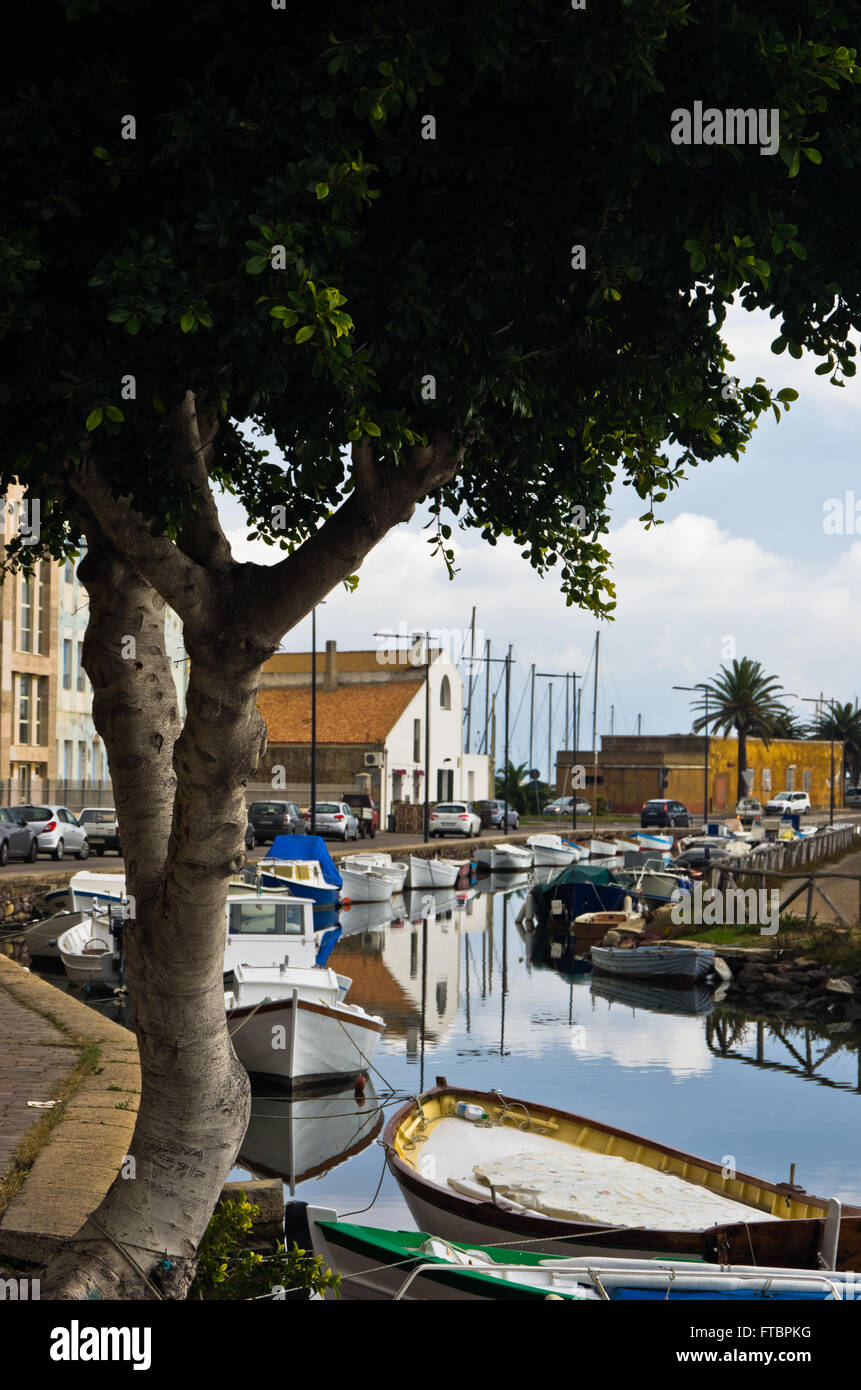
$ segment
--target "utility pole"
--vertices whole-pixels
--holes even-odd
[[[592,799],[593,815],[593,836],[596,832],[597,828],[597,731],[598,662],[600,630],[596,633],[595,648],[595,663],[593,697],[593,715],[592,738],[593,764],[593,795]]]
[[[614,705],[611,704],[611,711],[610,732],[611,737],[614,732]]]
[[[490,680],[490,655],[491,647],[490,640],[486,638],[485,656],[486,668],[485,713],[484,751],[486,755],[489,750],[488,738],[489,722],[489,712],[490,704],[489,700]]]
[[[574,768],[576,764],[577,752],[577,696],[576,683],[577,677],[576,672],[572,674],[572,795],[572,830],[577,831],[577,791],[575,785],[575,779]]]
[[[429,797],[430,767],[430,683],[429,679],[430,669],[429,635],[426,631],[424,635],[425,647],[425,760],[424,812],[423,819],[424,833],[423,837],[425,845],[429,843]]]
[[[476,607],[474,605],[472,609],[471,631],[469,677],[469,697],[467,710],[466,750],[468,754],[471,750],[471,721],[473,690],[473,679],[475,632]]]
[[[552,783],[553,778],[552,757],[552,726],[553,686],[552,681],[549,687],[549,704],[548,727],[548,786]]]
[[[533,663],[531,667],[530,717],[529,730],[529,759],[530,777],[533,764],[533,743],[534,709],[535,677],[535,664]]]
[[[569,725],[569,677],[566,673],[565,680],[565,713],[563,747],[566,751],[568,747]]]
[[[510,698],[510,677],[512,650],[513,646],[509,645],[505,666],[505,754],[504,777],[504,809],[503,832],[506,836],[509,830],[508,817],[509,793],[509,720]]]
[[[642,733],[642,715],[638,713],[637,720],[637,733],[640,737]]]
[[[310,768],[311,790],[310,823],[311,834],[316,835],[316,605],[312,609],[312,651],[311,674],[311,763]]]

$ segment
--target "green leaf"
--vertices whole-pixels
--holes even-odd
[[[103,416],[103,411],[102,407],[95,407],[87,417],[85,424],[87,431],[91,432],[98,428],[102,422]]]
[[[193,330],[196,325],[195,313],[191,310],[187,310],[182,316],[180,320],[180,326],[181,330],[184,334]]]
[[[387,61],[382,61],[378,66],[378,70],[381,75],[388,77],[393,77],[394,70],[391,63]]]
[[[833,367],[833,362],[830,360],[822,363],[815,368],[815,374],[822,375],[826,375],[830,373]]]
[[[103,161],[108,163],[112,162],[112,158],[108,151],[105,147],[98,146],[94,148],[92,152],[94,156]]]
[[[115,323],[124,323],[129,316],[130,311],[126,308],[118,308],[113,310],[107,315],[108,321]]]
[[[373,107],[370,114],[373,120],[378,121],[382,121],[385,116],[384,108],[378,101]]]
[[[797,360],[802,358],[803,352],[801,346],[791,341],[788,346],[790,356]]]
[[[126,320],[125,327],[126,331],[131,335],[135,335],[139,332],[141,325],[140,319],[136,315],[132,315]]]
[[[784,352],[787,346],[787,340],[784,336],[780,335],[771,343],[771,351],[776,354],[780,354]]]
[[[315,327],[312,325],[305,325],[297,331],[295,338],[295,342],[299,344],[309,340],[315,334]]]
[[[369,421],[363,421],[363,428],[365,433],[371,436],[378,437],[382,434],[379,426],[373,422]]]
[[[335,115],[336,109],[334,104],[331,99],[327,97],[322,97],[318,104],[318,112],[326,119],[332,119]]]
[[[323,181],[316,184],[315,189],[316,195],[319,200],[325,199],[329,193],[329,185]]]
[[[776,393],[776,398],[785,404],[799,399],[799,392],[792,388],[784,388]]]
[[[815,164],[822,164],[822,156],[820,152],[814,148],[806,147],[803,150],[805,157],[811,162]]]

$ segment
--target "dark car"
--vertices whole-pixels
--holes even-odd
[[[0,865],[5,865],[10,858],[19,859],[35,862],[38,851],[38,833],[29,825],[24,817],[9,808],[1,807],[0,812]]]
[[[80,813],[79,822],[86,830],[91,851],[97,854],[113,850],[119,855],[122,854],[118,822],[115,808],[85,807]]]
[[[248,811],[248,820],[253,829],[254,836],[257,843],[272,842],[277,835],[305,833],[305,820],[300,809],[295,803],[288,801],[260,801],[252,804]]]
[[[690,826],[692,822],[690,814],[685,806],[678,801],[667,799],[651,799],[644,804],[641,814],[641,827],[645,828],[651,825],[664,827],[675,826]]]
[[[714,846],[701,843],[693,846],[681,853],[672,860],[673,867],[684,866],[690,869],[702,871],[712,866],[724,864],[732,858],[727,851],[721,848],[715,836],[716,842]]]
[[[343,794],[342,801],[348,805],[359,821],[359,833],[361,838],[369,837],[373,839],[380,827],[379,814],[379,809],[370,794],[356,793]]]
[[[494,828],[502,828],[505,815],[505,805],[502,799],[477,802],[477,808],[484,824],[485,820],[484,811],[488,813],[490,826]],[[507,829],[517,829],[519,825],[519,814],[509,803],[507,822]]]

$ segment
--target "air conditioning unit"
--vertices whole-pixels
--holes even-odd
[[[366,768],[375,767],[382,767],[383,757],[382,753],[374,752],[364,752],[364,765]]]

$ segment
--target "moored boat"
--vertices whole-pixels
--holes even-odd
[[[547,833],[530,836],[526,842],[532,853],[532,862],[535,867],[563,867],[584,857],[584,852],[581,847],[563,839],[560,835]]]
[[[417,1226],[451,1240],[487,1244],[524,1237],[535,1250],[633,1258],[712,1258],[713,1229],[751,1222],[769,1230],[771,1263],[795,1266],[793,1229],[800,1221],[819,1222],[820,1247],[827,1249],[828,1201],[799,1189],[736,1171],[613,1126],[541,1104],[441,1083],[402,1107],[390,1120],[383,1139],[388,1162]],[[473,1107],[465,1115],[486,1116],[479,1127],[457,1111],[458,1106]],[[784,1259],[780,1227],[788,1232]]]
[[[392,881],[394,894],[400,893],[403,889],[409,873],[409,864],[402,861],[394,861],[389,854],[369,852],[343,856],[340,861],[342,876],[344,867],[350,868],[368,866]]]
[[[633,948],[596,946],[591,951],[593,969],[609,974],[644,979],[676,979],[694,981],[702,980],[714,970],[715,952],[706,949],[652,945],[640,945]]]
[[[281,886],[285,889],[324,907],[336,905],[341,895],[341,876],[330,855],[322,837],[314,835],[299,836],[282,834],[274,839],[268,855],[249,868],[248,873],[263,884]]]
[[[328,1266],[342,1275],[340,1295],[349,1299],[379,1301],[522,1301],[555,1299],[582,1301],[687,1301],[695,1299],[743,1301],[837,1301],[852,1297],[852,1282],[835,1273],[779,1267],[725,1267],[698,1260],[642,1260],[613,1257],[574,1258],[490,1244],[469,1246],[423,1232],[383,1230],[338,1220],[336,1212],[315,1206],[299,1207],[287,1209],[291,1227]],[[295,1230],[294,1219],[306,1229]]]
[[[409,885],[411,889],[422,888],[453,888],[461,873],[461,865],[459,861],[438,859],[427,859],[419,856],[409,855]]]
[[[395,885],[393,879],[369,864],[353,864],[349,866],[343,863],[340,870],[342,881],[342,897],[353,902],[379,903],[391,901]]]
[[[113,941],[107,914],[92,911],[82,914],[80,921],[65,930],[57,939],[57,948],[67,976],[72,983],[89,983],[102,982],[102,962],[105,955],[113,952]]]
[[[636,833],[635,837],[641,847],[650,850],[659,852],[669,851],[673,845],[674,837],[670,835],[661,835],[659,834],[642,831]]]

